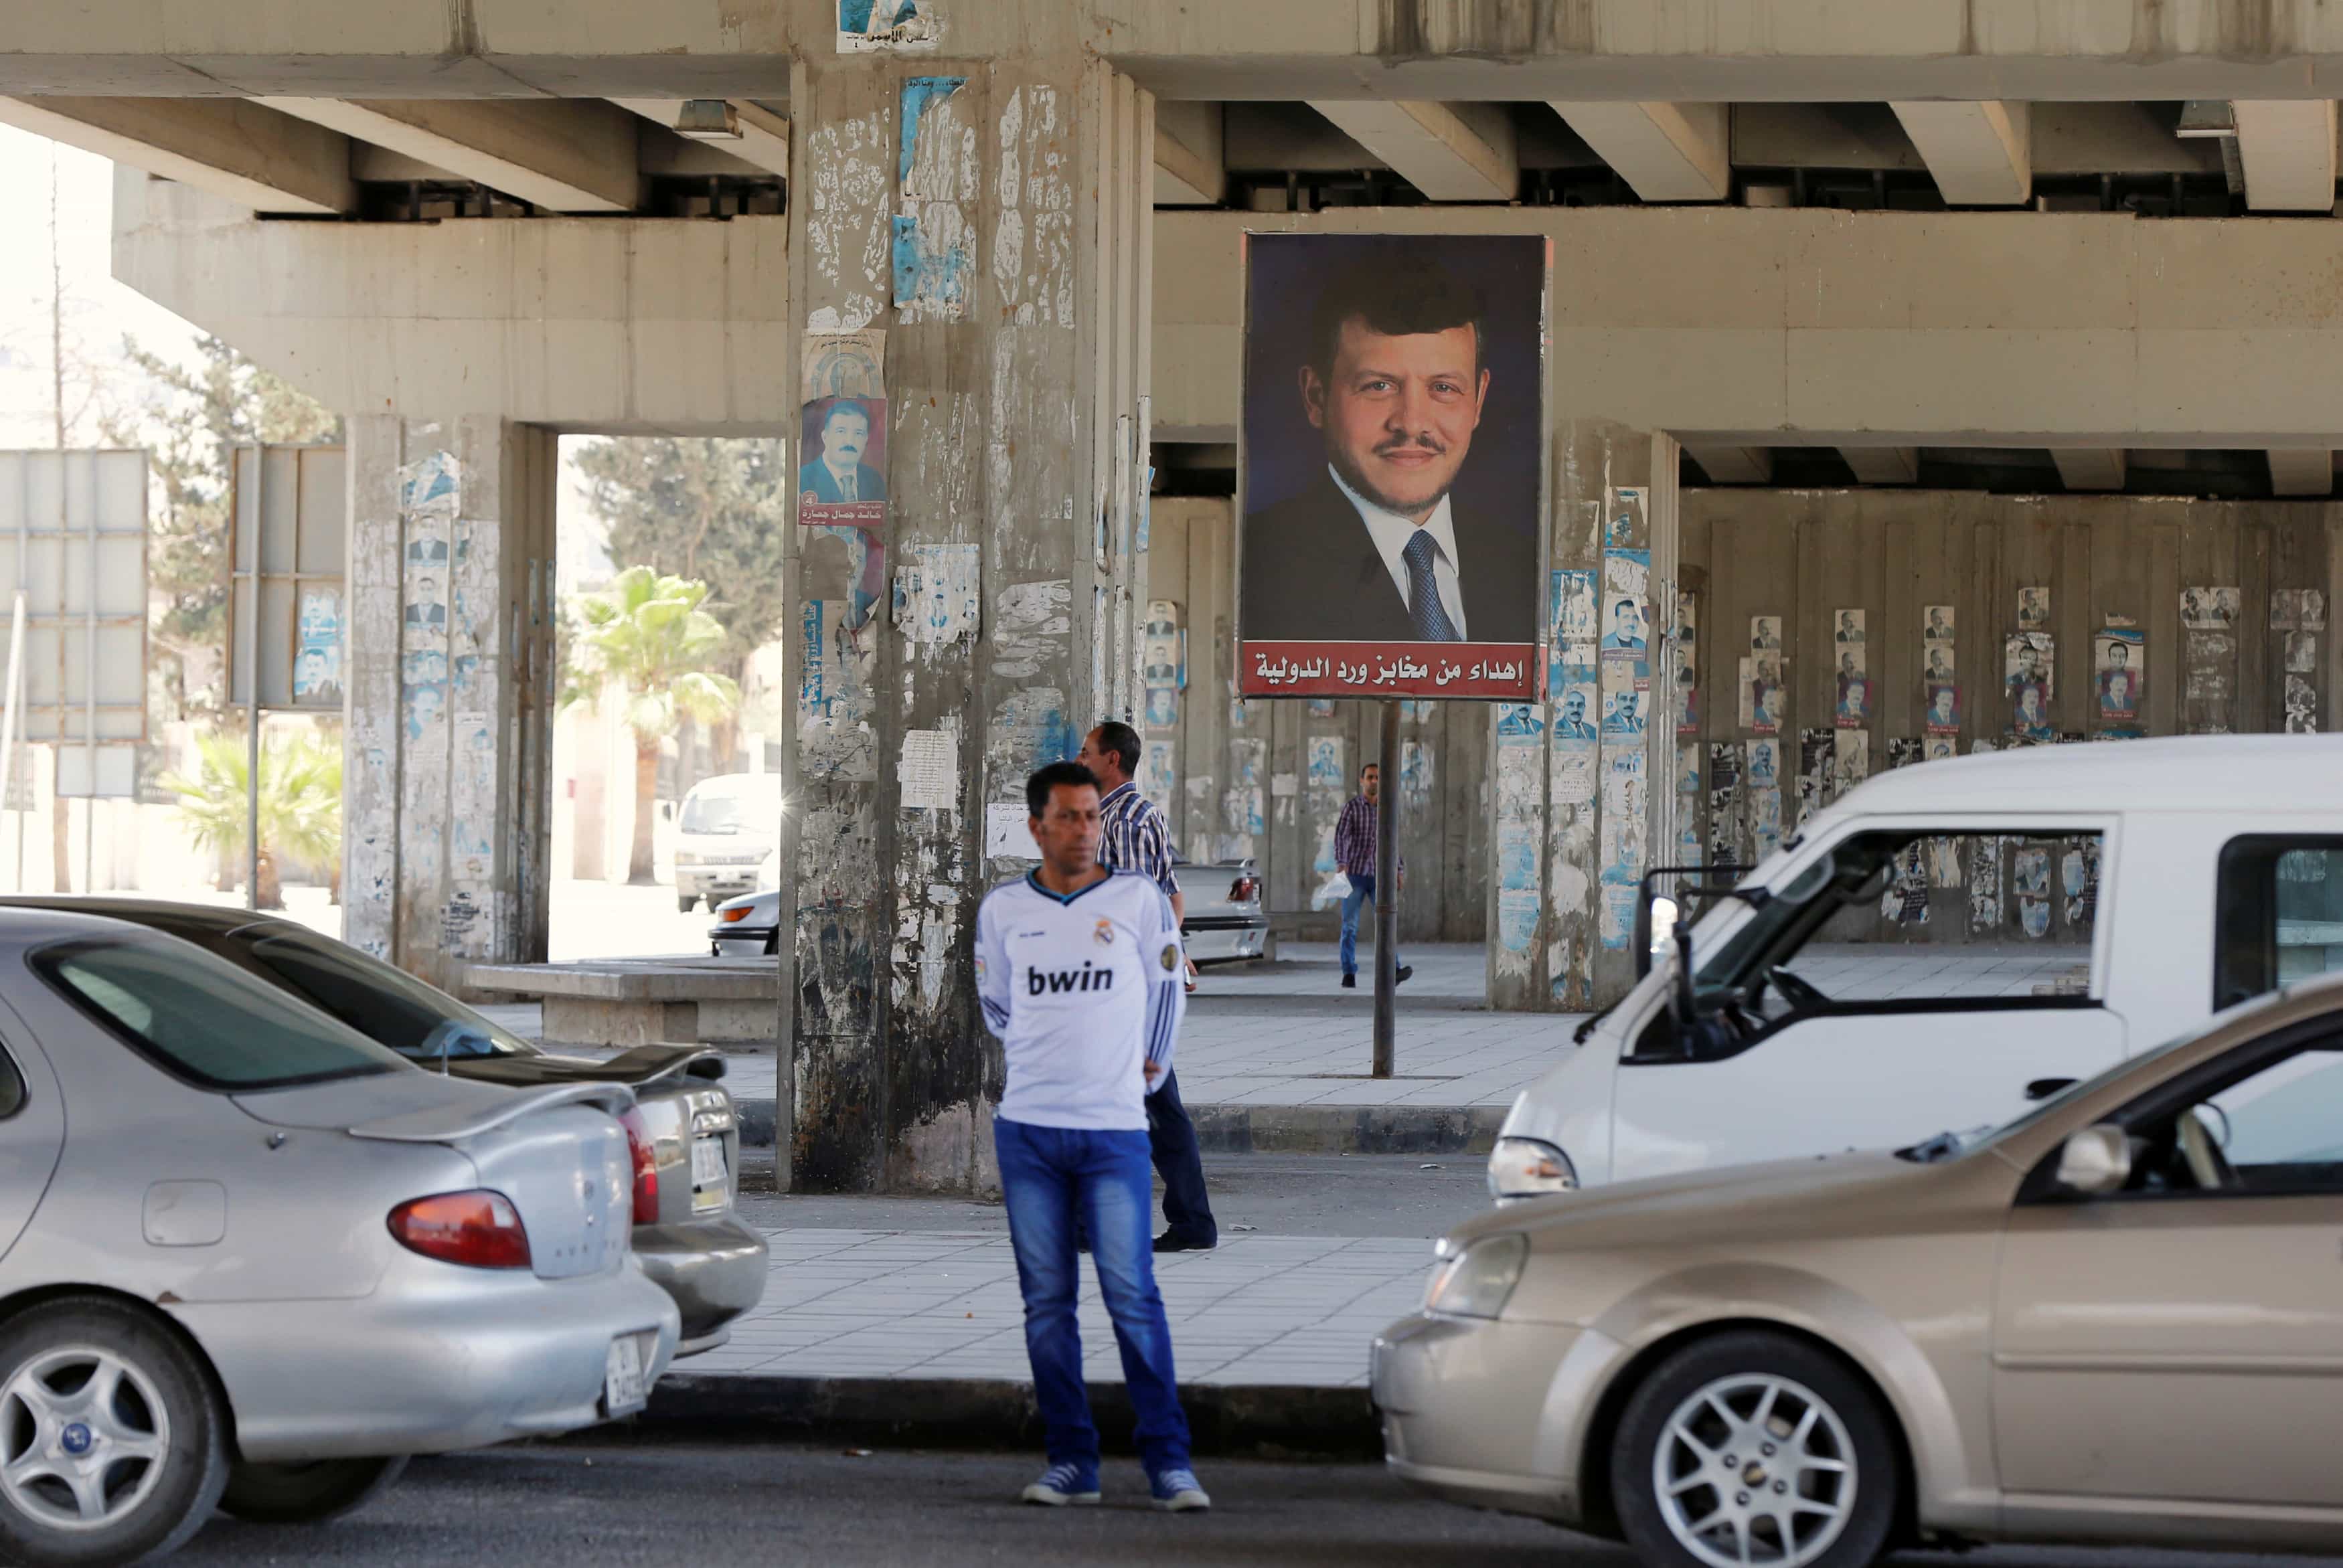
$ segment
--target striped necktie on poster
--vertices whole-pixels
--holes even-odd
[[[1403,552],[1409,569],[1410,618],[1420,641],[1461,641],[1457,629],[1446,613],[1441,598],[1433,567],[1435,543],[1429,534],[1419,528]]]

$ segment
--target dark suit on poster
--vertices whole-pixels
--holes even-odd
[[[819,503],[842,503],[845,499],[836,477],[825,463],[818,459],[800,467],[799,494],[811,494]],[[855,481],[858,501],[882,501],[887,498],[884,474],[867,464],[857,464]]]
[[[1300,495],[1246,515],[1243,538],[1240,635],[1252,640],[1416,641],[1418,638],[1404,598],[1357,509],[1322,467],[1311,487]],[[1480,643],[1530,643],[1535,640],[1538,544],[1534,529],[1474,519],[1472,500],[1454,500],[1458,587],[1470,640]]]

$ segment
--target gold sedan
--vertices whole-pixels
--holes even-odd
[[[1913,1542],[2020,1541],[2334,1550],[2343,1543],[2343,980],[2319,980],[2218,1016],[2202,1030],[2073,1088],[2014,1122],[1896,1151],[1826,1156],[1564,1194],[1481,1216],[1443,1241],[1423,1312],[1389,1327],[1374,1343],[1373,1387],[1393,1472],[1430,1493],[1625,1539],[1646,1563],[1681,1568],[1855,1568]]]

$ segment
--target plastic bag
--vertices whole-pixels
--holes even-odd
[[[1313,909],[1323,910],[1339,903],[1349,897],[1353,890],[1352,883],[1345,873],[1336,870],[1312,893],[1312,903]]]

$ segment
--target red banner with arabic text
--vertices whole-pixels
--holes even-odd
[[[1241,645],[1240,693],[1246,698],[1302,697],[1453,699],[1517,701],[1538,700],[1544,664],[1535,645],[1484,642],[1404,643],[1248,639]]]

